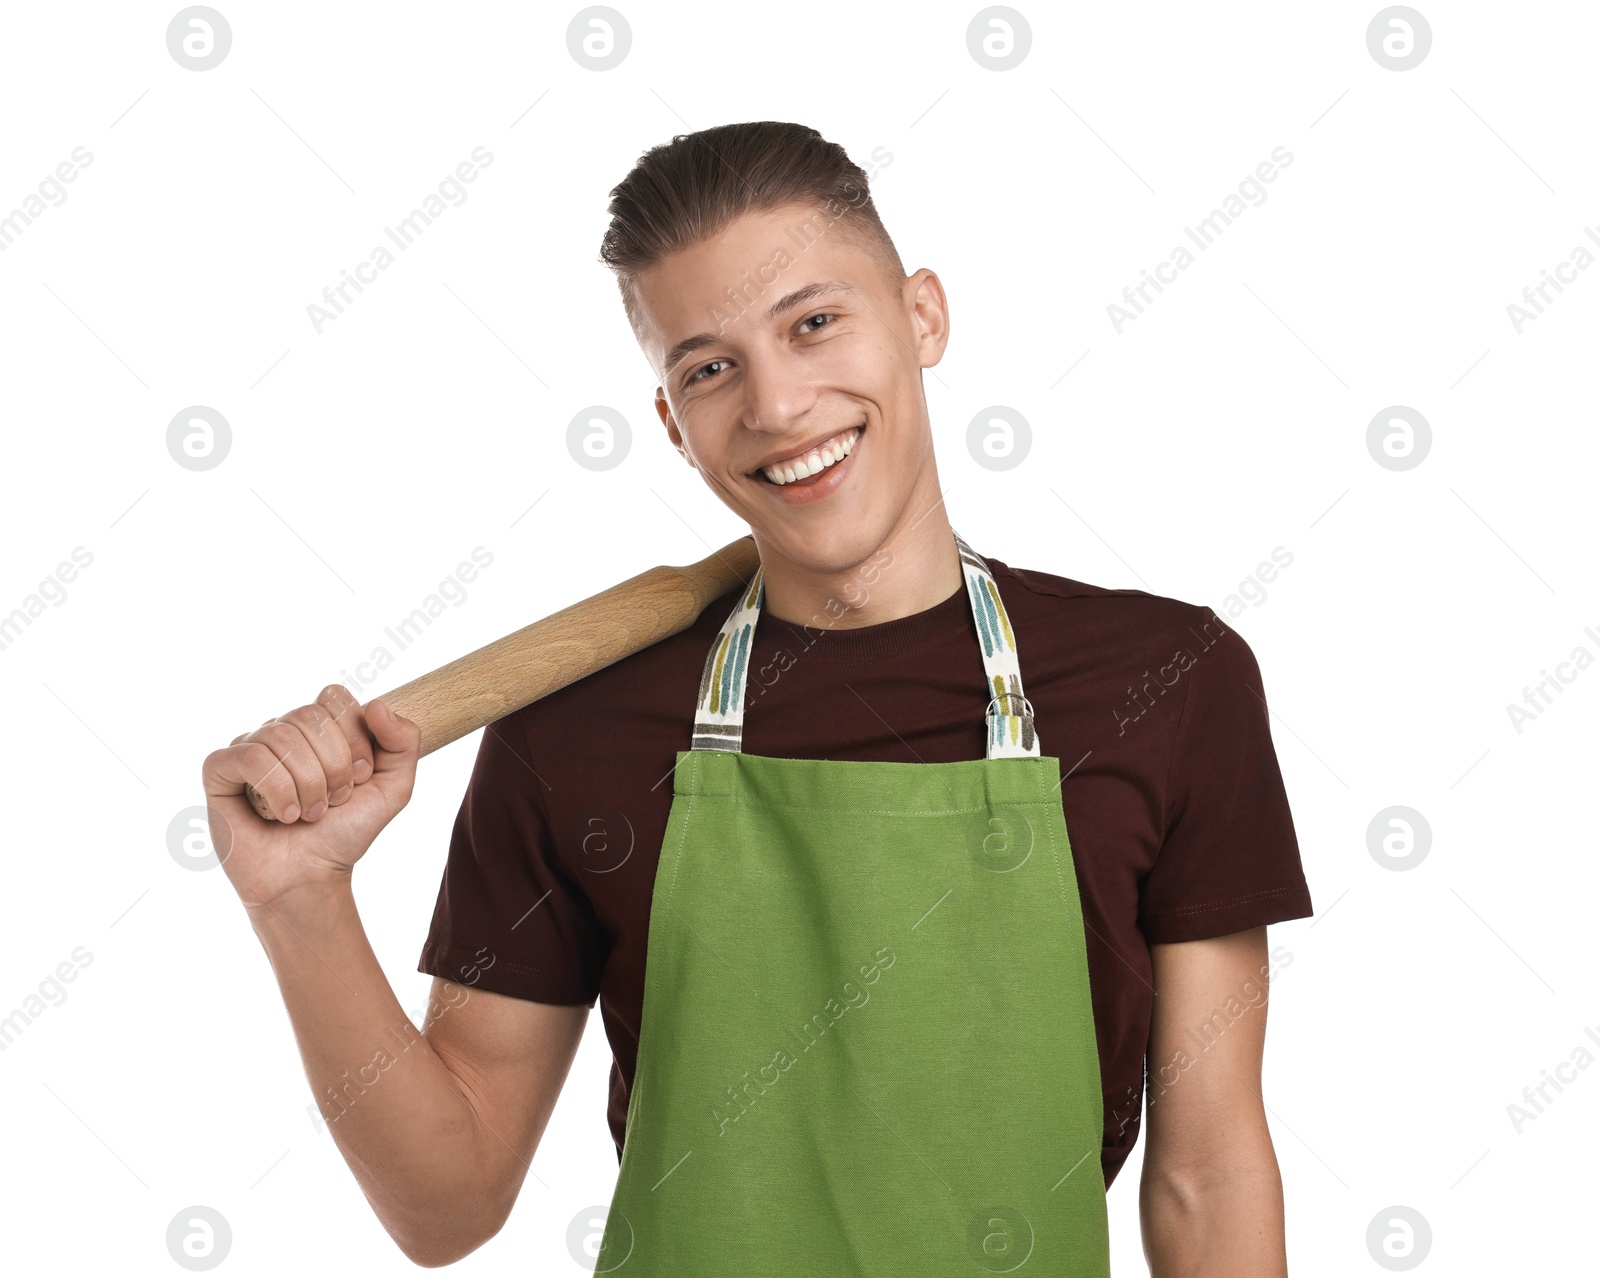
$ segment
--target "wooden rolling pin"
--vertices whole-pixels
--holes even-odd
[[[688,566],[657,566],[580,601],[381,695],[386,704],[420,726],[423,756],[523,706],[688,627],[712,601],[752,577],[760,561],[754,541],[748,534]],[[253,787],[244,792],[258,813],[268,817],[269,811]]]

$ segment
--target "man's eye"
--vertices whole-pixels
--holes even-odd
[[[689,383],[694,383],[703,379],[702,376],[710,369],[718,365],[725,364],[727,361],[711,361],[697,370],[687,379]]]
[[[806,326],[817,320],[830,321],[837,317],[829,313],[820,313],[809,317],[801,322],[801,328],[803,332],[813,332],[818,331],[818,328],[808,328]]]

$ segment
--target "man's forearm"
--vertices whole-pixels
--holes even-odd
[[[382,1224],[409,1257],[421,1264],[448,1263],[473,1248],[499,1224],[483,1221],[492,1197],[482,1182],[484,1132],[458,1081],[402,1009],[373,952],[347,884],[313,898],[252,909],[249,916],[276,973],[314,1097],[334,1139]],[[431,1009],[435,1019],[449,1009]]]
[[[1287,1273],[1282,1182],[1275,1158],[1269,1143],[1262,1156],[1232,1167],[1217,1166],[1189,1171],[1166,1171],[1147,1162],[1140,1188],[1141,1224],[1145,1251],[1152,1278],[1285,1278]]]

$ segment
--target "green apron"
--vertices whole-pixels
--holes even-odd
[[[619,1174],[595,1270],[656,1278],[759,1278],[780,1274],[919,1278],[1013,1272],[1076,1278],[1110,1273],[1102,1160],[1103,1105],[1080,903],[1063,812],[1058,757],[1042,756],[1018,669],[1015,639],[987,564],[956,536],[987,679],[987,758],[947,763],[784,759],[740,753],[749,648],[763,593],[759,569],[705,661],[691,750],[677,752],[674,793],[653,890],[639,1049]]]

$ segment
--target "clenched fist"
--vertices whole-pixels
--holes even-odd
[[[214,847],[224,869],[248,910],[271,906],[348,881],[349,872],[386,825],[410,800],[420,748],[420,728],[376,699],[364,709],[346,687],[331,684],[311,703],[287,712],[207,756],[201,769]],[[247,785],[258,794],[265,813],[259,813],[243,793]]]

